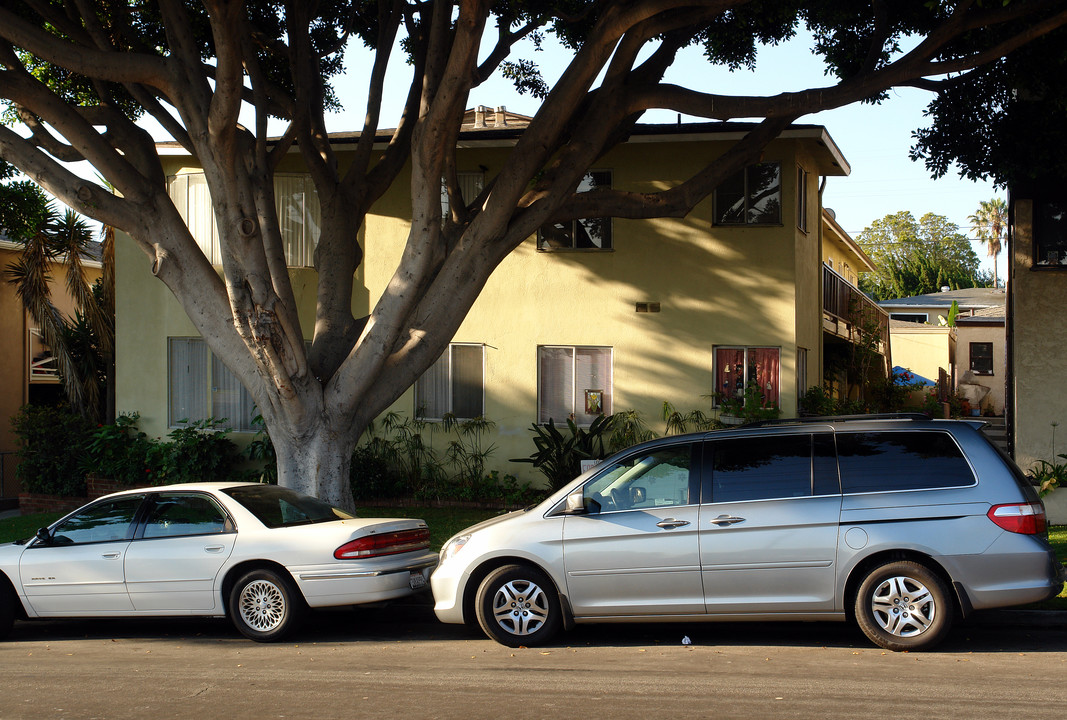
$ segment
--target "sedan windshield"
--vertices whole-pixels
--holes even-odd
[[[267,527],[273,528],[327,522],[343,519],[349,519],[353,516],[316,498],[298,493],[288,489],[271,485],[232,487],[224,492],[243,506]]]

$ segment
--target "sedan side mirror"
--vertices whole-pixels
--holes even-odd
[[[52,545],[53,539],[47,527],[42,527],[37,530],[35,536],[36,540],[45,545]]]

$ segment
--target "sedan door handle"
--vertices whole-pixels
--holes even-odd
[[[121,557],[121,552],[117,552],[112,552],[102,553],[102,557],[106,559],[113,559]]]
[[[746,518],[726,515],[721,515],[709,521],[713,524],[721,526],[727,526],[739,523],[744,522]]]
[[[657,523],[657,526],[661,528],[670,529],[686,526],[690,524],[689,521],[679,520],[672,518],[667,518]]]
[[[210,546],[205,546],[205,552],[212,553],[216,553],[220,552],[224,550],[224,545],[214,545]]]

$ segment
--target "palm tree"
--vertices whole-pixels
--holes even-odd
[[[103,275],[97,287],[88,281],[84,261],[91,258],[92,229],[88,222],[69,208],[61,215],[51,206],[31,234],[19,241],[25,246],[21,256],[6,267],[6,280],[15,286],[17,296],[35,323],[45,344],[50,348],[68,400],[74,410],[95,421],[112,421],[114,413],[113,387],[114,349],[114,230],[105,226],[100,246]],[[55,263],[66,264],[66,291],[76,307],[75,317],[67,317],[52,303],[50,266]]]
[[[1002,250],[1008,227],[1008,208],[1005,200],[1001,198],[994,198],[988,201],[980,201],[978,210],[969,219],[975,229],[977,238],[987,246],[989,256],[993,258],[993,269],[994,287],[999,287],[999,282],[997,276],[997,258]]]

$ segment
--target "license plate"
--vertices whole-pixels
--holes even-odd
[[[419,589],[425,587],[427,581],[424,575],[421,571],[411,571],[409,578],[409,584],[412,589]]]

